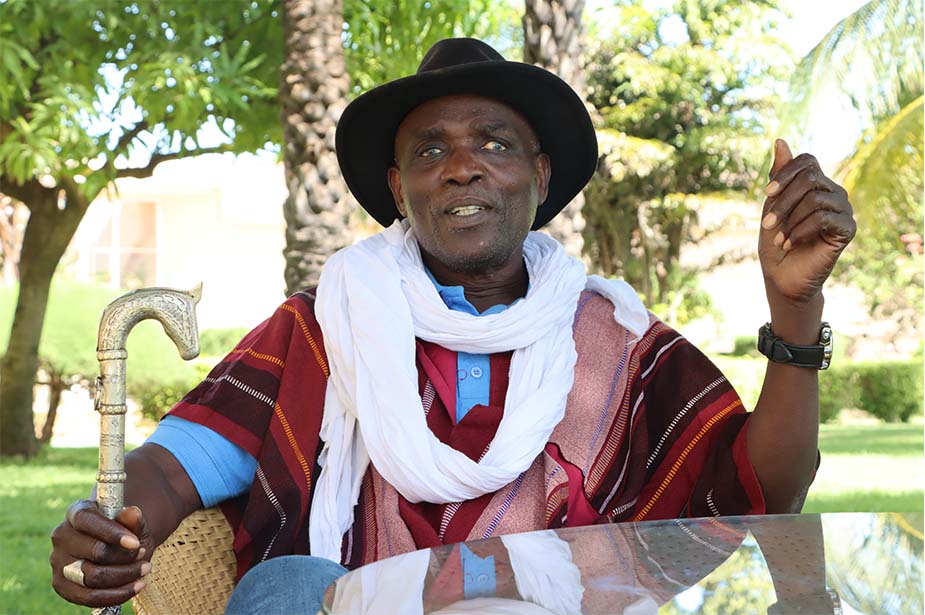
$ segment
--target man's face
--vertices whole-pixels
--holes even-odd
[[[396,166],[389,170],[389,183],[399,211],[408,218],[423,253],[452,272],[467,273],[485,272],[521,258],[523,242],[534,220],[536,209],[546,198],[550,172],[549,157],[539,152],[539,143],[533,130],[519,113],[499,101],[474,95],[456,95],[431,100],[414,109],[399,126],[395,141]]]

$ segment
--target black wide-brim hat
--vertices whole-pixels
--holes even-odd
[[[431,99],[454,94],[475,94],[501,101],[521,113],[538,135],[541,150],[550,157],[551,174],[547,199],[538,209],[532,226],[534,230],[543,226],[562,210],[583,188],[594,173],[597,162],[597,141],[590,117],[582,100],[566,82],[549,71],[529,64],[507,61],[489,45],[470,37],[440,40],[425,55],[415,75],[388,82],[357,97],[345,109],[338,123],[335,142],[338,161],[347,185],[363,208],[377,221],[386,227],[401,216],[388,185],[388,169],[394,165],[394,141],[399,124],[414,108]]]

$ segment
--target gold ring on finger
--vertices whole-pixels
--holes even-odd
[[[63,567],[62,572],[65,578],[72,582],[84,587],[86,587],[84,580],[84,573],[82,569],[83,559],[79,559]]]

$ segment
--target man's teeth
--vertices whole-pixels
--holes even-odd
[[[485,207],[475,205],[473,206],[466,206],[454,208],[450,212],[451,215],[460,216],[465,216],[472,215],[476,213],[485,209]]]

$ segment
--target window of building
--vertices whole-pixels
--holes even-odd
[[[152,202],[135,202],[129,201],[114,203],[110,217],[99,236],[93,248],[92,267],[92,275],[98,281],[122,288],[134,288],[156,285],[156,204]]]

